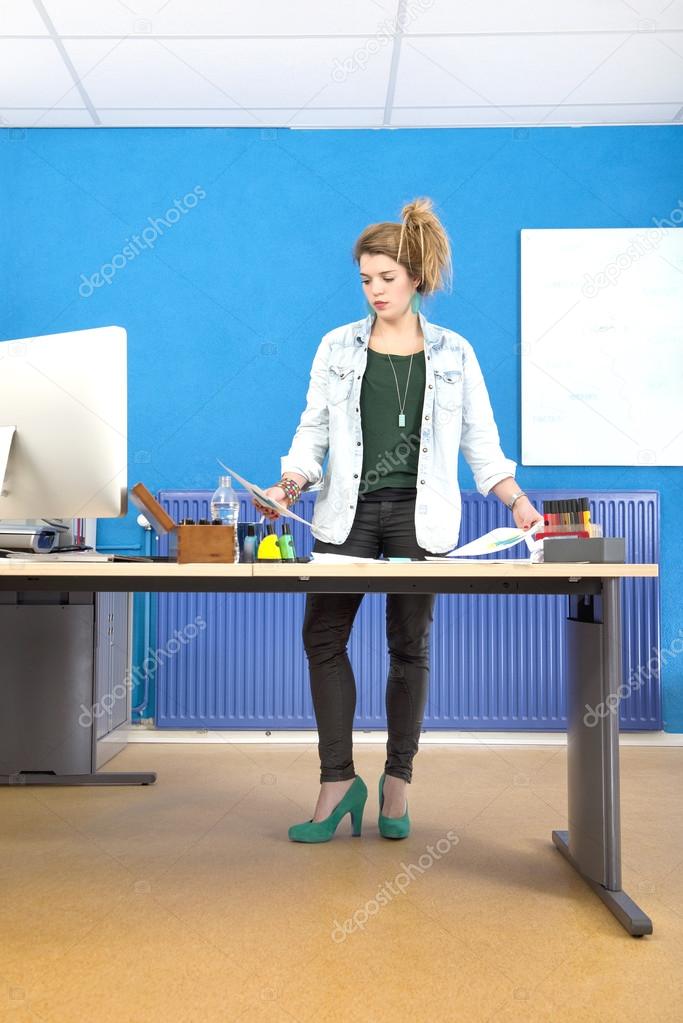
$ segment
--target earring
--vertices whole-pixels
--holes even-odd
[[[421,298],[420,293],[416,291],[411,298],[410,306],[413,313],[417,313],[421,306]]]

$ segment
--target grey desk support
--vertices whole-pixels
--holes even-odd
[[[323,592],[567,594],[569,601],[567,629],[568,699],[568,830],[552,831],[556,847],[630,934],[637,937],[652,933],[652,921],[621,888],[618,695],[621,682],[621,636],[620,577],[658,575],[658,565],[580,564],[479,564],[398,563],[368,564],[179,565],[119,563],[111,564],[44,564],[35,569],[0,563],[0,589],[81,591],[276,592]],[[70,783],[146,784],[156,779],[154,775],[100,774],[72,779]],[[34,776],[21,780],[5,776],[5,783],[51,784],[50,779]],[[598,712],[587,723],[586,704]]]

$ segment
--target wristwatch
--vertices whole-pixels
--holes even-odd
[[[523,491],[517,491],[512,494],[510,499],[507,503],[507,507],[512,510],[516,502],[520,497],[527,496]]]

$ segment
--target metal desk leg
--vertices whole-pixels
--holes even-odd
[[[620,810],[619,797],[619,688],[621,684],[621,630],[620,579],[606,577],[602,582],[602,596],[570,596],[570,615],[567,621],[568,719],[568,809],[569,831],[552,831],[554,844],[633,937],[653,933],[652,921],[621,888]]]

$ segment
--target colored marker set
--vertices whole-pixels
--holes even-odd
[[[548,537],[571,536],[582,538],[602,537],[602,526],[596,523],[592,523],[588,497],[579,497],[556,500],[546,500],[542,501],[543,509],[544,529],[535,534],[536,540]]]
[[[247,528],[247,534],[244,538],[241,559],[242,563],[250,563],[266,561],[295,562],[306,562],[310,559],[303,557],[297,557],[290,526],[286,522],[282,527],[282,532],[279,536],[271,523],[265,527],[265,532],[259,543],[256,534],[256,526],[251,524]]]
[[[588,497],[578,497],[555,500],[544,500],[542,506],[544,529],[535,533],[534,539],[543,539],[543,562],[548,563],[625,563],[625,539],[621,537],[604,537],[601,525],[592,522]]]

